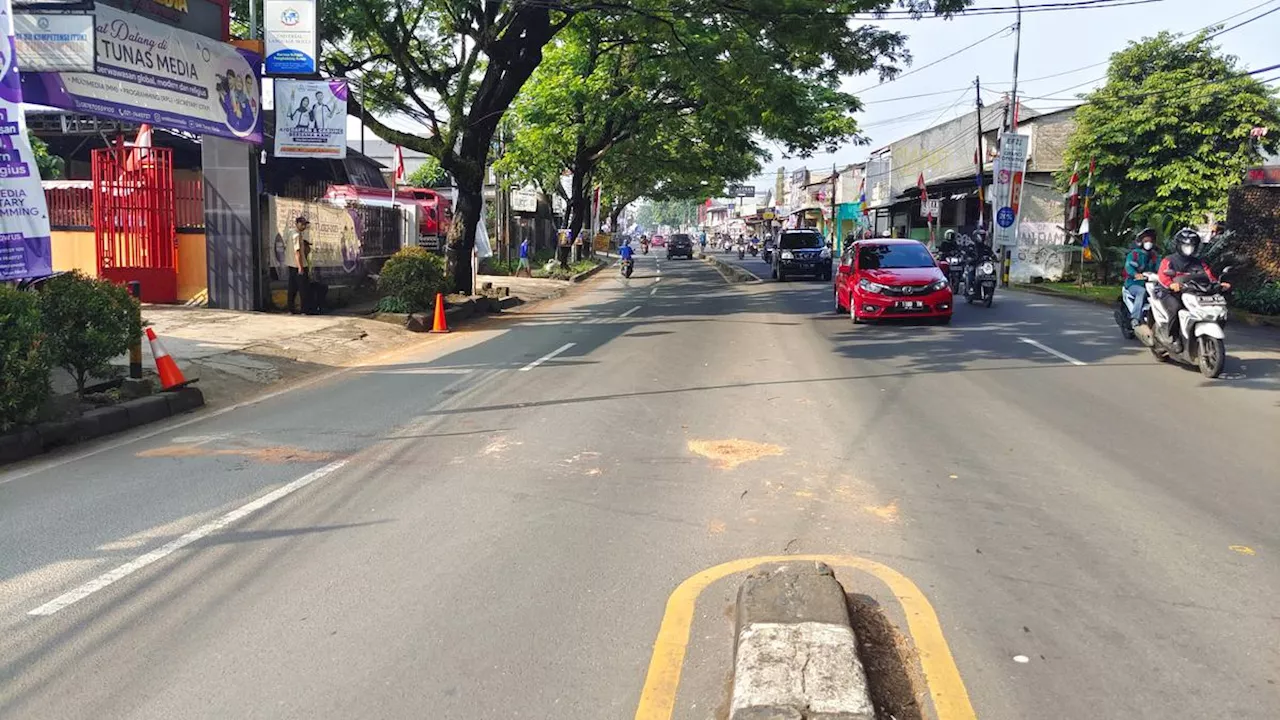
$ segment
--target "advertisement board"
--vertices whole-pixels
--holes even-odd
[[[201,134],[210,134],[255,143],[262,142],[261,98],[257,54],[101,4],[96,7],[96,73],[27,73],[21,78],[26,102]]]
[[[347,80],[291,80],[283,79],[274,82],[276,114],[275,157],[312,157],[345,158],[347,154],[346,130],[348,89]]]
[[[510,193],[510,210],[513,212],[533,213],[537,211],[538,203],[538,194],[536,190],[525,188],[513,188]]]
[[[267,76],[300,76],[315,75],[318,71],[319,41],[315,0],[264,0],[265,67],[263,72]]]
[[[67,15],[33,14],[16,14],[14,20],[17,55],[23,72],[94,72],[94,17],[90,14]]]
[[[13,33],[13,18],[9,0],[0,0],[0,29],[5,34],[0,43],[0,280],[14,280],[51,274],[52,270],[49,216],[37,165],[28,139],[22,106],[23,99]]]
[[[1010,276],[1013,281],[1023,283],[1031,282],[1033,278],[1041,278],[1049,282],[1061,280],[1067,264],[1070,260],[1072,247],[1066,244],[1067,240],[1065,233],[1058,224],[1050,222],[1026,222],[1019,224],[1019,229],[1017,245],[1013,250],[1010,270]]]
[[[356,221],[358,214],[332,204],[271,196],[269,204],[268,229],[272,263],[282,276],[290,265],[296,264],[289,243],[289,234],[294,229],[297,216],[310,219],[310,238],[312,245],[310,261],[315,268],[340,268],[347,273],[354,273],[359,267],[361,258],[359,235]]]
[[[993,170],[994,175],[990,198],[994,220],[993,233],[993,243],[997,246],[1007,246],[1016,245],[1022,185],[1027,159],[1029,136],[1019,133],[1007,132],[1001,135],[999,151]]]

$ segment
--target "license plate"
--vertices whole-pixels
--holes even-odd
[[[904,310],[922,310],[925,304],[921,301],[900,301],[895,304],[896,308]]]
[[[1213,305],[1211,306],[1225,305],[1226,302],[1224,296],[1220,295],[1216,295],[1212,296],[1203,296],[1199,299],[1202,305]]]

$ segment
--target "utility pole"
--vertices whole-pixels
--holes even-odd
[[[837,211],[836,200],[837,187],[839,180],[836,164],[833,161],[832,176],[831,201],[831,224],[829,232],[831,245],[834,249],[838,241],[839,229],[836,215]]]
[[[981,96],[980,77],[975,77],[975,91],[977,114],[977,149],[975,153],[976,176],[978,188],[978,226],[985,229],[985,192],[983,138],[982,118],[983,106]]]
[[[1022,26],[1021,4],[1020,0],[1016,0],[1017,9],[1015,31],[1015,47],[1013,59],[1013,72],[1010,105],[1011,120],[1009,126],[1011,130],[1016,132],[1018,120],[1018,80],[1020,45]]]

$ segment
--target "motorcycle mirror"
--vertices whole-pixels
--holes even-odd
[[[1229,265],[1226,266],[1220,271],[1219,276],[1224,276],[1231,272],[1234,268],[1234,266]]]

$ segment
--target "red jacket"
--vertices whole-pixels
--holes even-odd
[[[1158,275],[1160,284],[1167,288],[1174,282],[1178,282],[1196,272],[1201,270],[1213,283],[1218,281],[1207,262],[1197,258],[1181,259],[1174,255],[1164,257],[1159,266]]]

